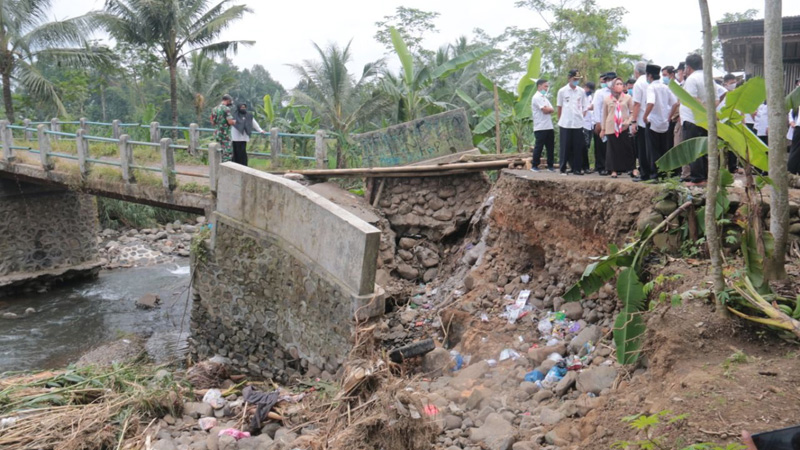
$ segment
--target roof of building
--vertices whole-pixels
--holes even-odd
[[[754,20],[732,22],[722,22],[718,23],[718,35],[721,42],[725,43],[733,40],[744,39],[763,39],[764,33],[764,19]],[[800,16],[783,17],[783,37],[796,36],[800,37]]]

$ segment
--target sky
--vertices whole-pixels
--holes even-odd
[[[260,63],[286,88],[294,87],[299,79],[288,65],[317,57],[312,41],[323,47],[331,41],[344,45],[352,39],[351,50],[355,58],[349,67],[353,73],[359,73],[366,63],[386,56],[384,47],[373,39],[377,28],[374,23],[395,12],[395,8],[401,5],[441,13],[435,22],[440,32],[429,36],[423,46],[434,49],[463,35],[471,36],[474,28],[482,28],[491,35],[500,35],[507,26],[543,27],[544,23],[534,11],[514,7],[515,0],[495,0],[491,2],[472,0],[321,0],[282,1],[250,0],[245,2],[255,11],[223,33],[222,39],[256,40],[255,46],[241,49],[231,60],[240,68],[247,68]],[[658,65],[676,65],[690,52],[702,46],[701,24],[698,4],[695,0],[651,1],[596,0],[599,6],[605,8],[623,6],[628,10],[622,22],[630,31],[629,39],[621,46],[623,51],[641,54]],[[728,12],[743,12],[751,7],[759,9],[758,18],[763,18],[764,3],[751,0],[708,0],[712,23]],[[103,0],[53,0],[53,16],[59,20],[103,7]],[[800,15],[800,1],[784,1],[783,16]],[[389,55],[390,66],[399,67],[398,63]]]

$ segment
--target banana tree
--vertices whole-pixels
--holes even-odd
[[[495,50],[487,47],[480,47],[460,54],[433,68],[415,65],[413,56],[395,27],[390,27],[392,43],[402,65],[402,72],[399,78],[387,74],[382,83],[382,87],[386,93],[401,105],[397,119],[404,121],[418,119],[431,105],[444,110],[449,105],[432,97],[430,91],[435,82],[445,79],[454,73],[485,57]]]
[[[531,101],[535,91],[535,80],[540,76],[541,60],[541,52],[540,48],[535,48],[528,63],[526,73],[518,82],[516,94],[498,86],[499,115],[501,128],[510,130],[510,140],[519,153],[523,152],[526,132],[530,130],[532,113],[531,108]],[[496,116],[492,106],[483,107],[474,99],[462,91],[456,91],[457,95],[470,106],[479,121],[473,130],[474,138],[477,144],[490,136],[495,129],[496,123]],[[488,91],[493,91],[496,83],[480,73],[477,78]],[[495,139],[501,139],[500,135]]]

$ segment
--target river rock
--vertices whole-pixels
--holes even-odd
[[[570,371],[557,383],[555,390],[555,395],[558,397],[565,395],[569,390],[575,384],[577,380],[577,373],[574,371]]]
[[[404,250],[409,250],[413,248],[416,244],[417,242],[418,241],[412,238],[404,237],[400,239],[399,243],[399,247]]]
[[[7,313],[3,313],[1,317],[5,319],[17,319],[19,316],[17,314],[9,312],[5,312]]]
[[[662,200],[655,204],[654,209],[658,212],[664,216],[667,216],[673,212],[678,208],[678,204],[672,200],[666,199]]]
[[[560,309],[565,312],[565,316],[569,319],[574,321],[579,320],[583,317],[583,308],[579,302],[576,301],[572,302],[568,302],[563,304]]]
[[[397,266],[397,271],[399,275],[403,278],[408,280],[412,280],[416,279],[419,275],[418,270],[411,266],[404,263],[402,263]]]
[[[471,428],[469,437],[470,441],[477,444],[483,442],[486,449],[493,450],[508,450],[515,440],[514,431],[514,427],[498,413],[490,413],[487,417],[483,425],[479,428]]]
[[[152,450],[173,450],[177,448],[177,447],[173,440],[165,437],[155,442],[152,446]]]
[[[441,375],[444,369],[450,365],[451,360],[451,356],[449,352],[443,348],[439,347],[428,353],[423,357],[422,366],[423,372],[434,376]]]
[[[136,302],[136,307],[142,309],[153,309],[158,307],[160,303],[160,299],[158,295],[150,293],[151,294],[146,294],[140,298]]]
[[[460,417],[453,415],[448,415],[444,417],[443,424],[444,430],[460,429],[462,425],[462,420]]]
[[[530,349],[528,352],[527,357],[531,365],[535,367],[541,364],[549,355],[553,353],[557,353],[563,356],[566,352],[566,346],[564,343],[556,344],[558,345],[543,347]]]
[[[218,450],[237,450],[237,443],[234,437],[225,435],[219,437],[218,444]]]
[[[589,370],[585,370],[578,375],[577,382],[577,388],[579,392],[598,394],[605,389],[612,387],[613,384],[617,376],[617,369],[610,366],[600,366]]]
[[[213,408],[209,404],[201,402],[186,402],[184,405],[184,414],[188,415],[194,419],[198,419],[202,417],[213,417]]]
[[[540,422],[544,425],[554,425],[558,423],[565,418],[564,414],[558,411],[546,407],[542,409],[540,415]]]
[[[591,325],[584,329],[570,341],[569,348],[570,352],[578,354],[585,343],[592,342],[592,344],[596,344],[602,336],[600,328],[596,325]]]
[[[789,233],[797,235],[800,235],[800,223],[796,223],[789,226]]]

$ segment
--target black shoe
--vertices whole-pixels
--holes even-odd
[[[586,174],[582,171],[577,171],[572,174],[577,175],[578,175],[582,176]]]
[[[602,170],[598,172],[598,175],[601,176],[608,176],[609,174],[610,173],[604,170]]]
[[[646,181],[644,180],[639,177],[633,177],[632,180],[634,182],[639,182]]]

